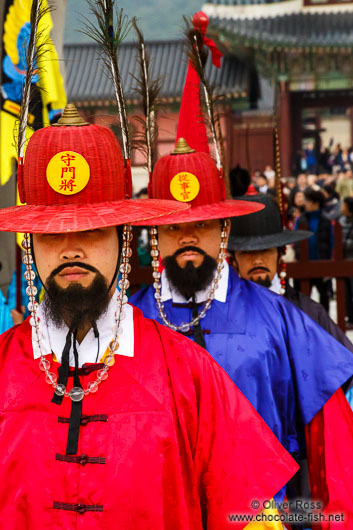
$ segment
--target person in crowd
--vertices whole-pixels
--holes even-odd
[[[305,211],[297,221],[295,229],[308,228],[313,234],[309,240],[309,260],[331,259],[333,246],[333,233],[331,221],[324,216],[323,212],[324,200],[323,192],[310,189],[305,190]],[[310,281],[312,287],[315,286],[319,292],[320,302],[327,311],[329,310],[329,298],[327,281],[322,278],[315,278]],[[300,250],[298,245],[296,245],[296,256],[299,261],[300,258]]]
[[[337,184],[336,189],[341,199],[343,199],[347,197],[352,197],[353,195],[353,180],[352,171],[350,170],[342,170],[338,172],[337,180]]]
[[[347,197],[342,201],[340,222],[342,226],[343,254],[345,259],[353,259],[353,197]],[[349,324],[353,325],[353,278],[345,278],[346,307],[346,315]]]
[[[305,150],[305,156],[307,168],[306,171],[310,173],[314,173],[315,174],[317,170],[317,159],[315,147],[313,142],[309,142],[306,147]]]
[[[335,220],[339,218],[341,211],[341,203],[339,194],[336,192],[335,187],[331,184],[325,184],[321,190],[324,196],[324,200],[323,213],[327,218],[331,220]]]
[[[267,193],[269,189],[269,185],[267,177],[263,174],[261,174],[256,177],[256,182],[255,186],[256,190],[260,193],[266,194]]]
[[[305,195],[303,191],[299,190],[293,195],[293,201],[292,205],[297,208],[302,212],[304,211],[305,207]]]
[[[292,188],[289,197],[289,201],[293,206],[294,204],[294,197],[298,191],[304,192],[308,185],[307,182],[307,175],[304,173],[300,173],[297,177],[296,185]]]
[[[307,164],[305,152],[301,149],[302,150],[298,150],[295,156],[294,162],[295,168],[295,173],[298,175],[302,173],[307,171]]]

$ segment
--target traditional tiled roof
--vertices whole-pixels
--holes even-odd
[[[271,17],[233,19],[227,18],[211,18],[210,27],[215,31],[230,39],[233,43],[248,47],[263,47],[271,49],[296,48],[326,49],[339,48],[348,50],[353,47],[353,11],[331,13],[321,13],[303,12]]]
[[[69,100],[76,103],[85,102],[93,105],[97,100],[114,101],[113,85],[105,69],[103,60],[96,44],[72,44],[65,46],[64,53],[66,68],[66,89]],[[161,99],[170,102],[179,101],[182,94],[187,67],[186,44],[182,41],[158,41],[146,43],[146,47],[150,53],[151,59],[151,78],[162,78]],[[212,66],[209,56],[207,65],[208,75],[211,83],[218,87],[217,92],[230,98],[243,98],[247,96],[249,89],[249,72],[247,66],[234,56],[227,56],[222,59],[222,69]],[[133,102],[137,98],[135,77],[139,76],[135,44],[127,43],[121,46],[119,53],[119,66],[124,85],[124,90],[127,100]]]

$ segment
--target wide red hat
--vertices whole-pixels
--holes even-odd
[[[0,209],[0,230],[14,232],[45,233],[58,233],[87,230],[139,221],[145,221],[149,218],[172,213],[184,206],[175,202],[156,200],[134,200],[127,198],[131,184],[128,180],[119,143],[111,130],[106,127],[85,123],[78,114],[75,107],[68,104],[58,124],[36,131],[29,141],[23,166],[19,166],[19,177],[18,181],[20,198],[26,205]]]
[[[164,156],[157,161],[153,172],[150,193],[151,199],[166,200],[174,199],[175,203],[191,204],[191,209],[165,216],[160,219],[154,219],[143,223],[146,225],[153,225],[168,224],[234,217],[252,213],[260,210],[264,207],[258,203],[239,200],[225,200],[225,193],[224,180],[211,156],[204,152],[197,152],[189,147],[183,138],[179,138],[173,153]]]

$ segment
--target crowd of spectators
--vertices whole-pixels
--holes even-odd
[[[286,211],[286,223],[288,229],[307,228],[314,233],[309,242],[309,260],[331,259],[333,250],[333,222],[339,222],[342,227],[344,257],[353,259],[353,148],[345,149],[338,145],[332,149],[327,148],[317,157],[313,144],[309,143],[305,150],[298,153],[295,162],[297,170],[296,176],[282,177],[281,181]],[[271,167],[267,166],[263,172],[257,171],[251,176],[251,183],[258,193],[264,193],[276,195],[275,172]],[[329,298],[332,294],[332,283],[330,279],[325,280],[318,278],[311,281],[317,287],[320,297],[320,301],[326,309],[329,305]],[[346,311],[348,323],[353,323],[353,278],[348,278],[346,282]],[[300,259],[298,246],[295,250],[297,259]]]

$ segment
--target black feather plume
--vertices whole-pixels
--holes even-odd
[[[121,77],[118,64],[119,47],[131,29],[131,22],[126,15],[123,14],[123,10],[115,7],[115,0],[88,0],[91,11],[95,17],[97,22],[96,26],[86,19],[85,29],[83,32],[95,41],[99,45],[106,56],[105,63],[111,75],[117,100],[121,129],[122,129],[123,151],[125,160],[130,160],[131,154],[129,127]]]
[[[20,114],[18,124],[17,151],[19,163],[22,163],[26,139],[26,132],[28,120],[32,81],[35,74],[38,74],[38,68],[39,58],[45,53],[48,39],[45,35],[45,31],[39,31],[39,23],[46,13],[51,9],[43,6],[43,0],[33,0],[31,9],[30,22],[31,29],[29,42],[25,49],[19,52],[25,54],[27,67],[23,87]]]
[[[136,90],[141,100],[144,116],[144,118],[136,118],[138,122],[142,125],[143,133],[137,138],[136,147],[146,154],[149,178],[151,178],[152,171],[156,156],[156,151],[155,147],[158,134],[156,116],[156,112],[161,85],[161,79],[152,80],[150,76],[150,57],[146,49],[144,38],[137,24],[136,18],[133,18],[132,23],[137,35],[138,41],[138,58],[140,75],[139,78],[133,76],[137,84]]]

